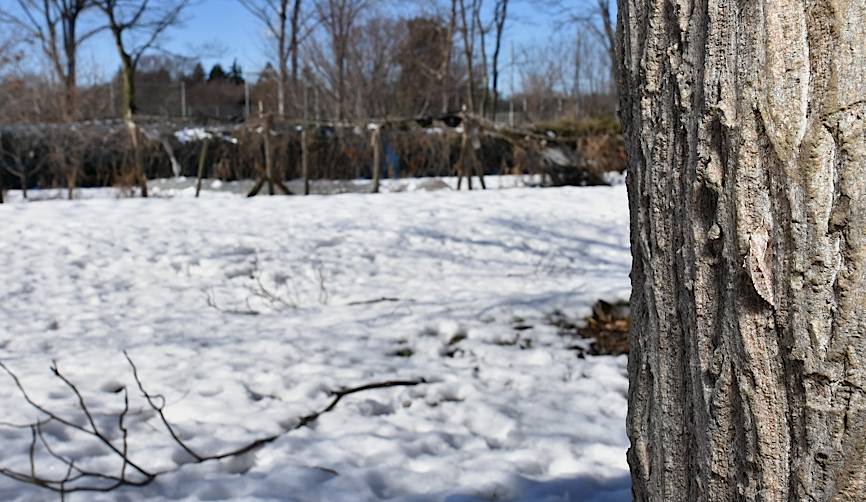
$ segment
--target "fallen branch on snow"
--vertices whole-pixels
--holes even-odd
[[[400,300],[399,298],[387,297],[383,297],[364,301],[356,301],[350,302],[345,305],[350,306],[370,305],[380,303],[390,303],[399,302]]]
[[[37,486],[60,494],[62,501],[66,494],[78,492],[109,492],[122,487],[143,487],[153,482],[157,477],[179,470],[182,466],[160,471],[151,471],[134,461],[129,450],[129,432],[126,421],[130,411],[128,390],[124,386],[117,391],[123,393],[123,408],[116,418],[117,427],[120,434],[119,445],[114,445],[118,438],[112,438],[98,426],[93,414],[78,387],[62,373],[55,360],[51,368],[52,372],[75,397],[86,424],[80,425],[37,403],[29,394],[16,374],[1,361],[0,368],[8,374],[26,402],[46,417],[30,424],[14,424],[0,422],[0,427],[29,429],[31,433],[28,471],[22,471],[0,466],[0,474],[16,481]],[[138,372],[138,368],[125,350],[124,355],[130,367],[138,390],[149,406],[157,415],[173,441],[197,463],[215,461],[244,455],[276,440],[283,435],[311,424],[324,414],[333,411],[342,399],[353,394],[376,389],[415,386],[427,383],[426,379],[385,381],[330,391],[331,402],[324,408],[299,418],[297,423],[276,434],[260,438],[242,446],[225,452],[209,455],[196,451],[182,440],[164,414],[166,400],[162,395],[152,394],[146,390]],[[45,426],[56,423],[96,439],[108,453],[120,460],[119,472],[110,474],[88,470],[77,465],[75,460],[60,454],[51,445],[45,435]],[[62,478],[52,478],[38,473],[36,454],[40,447],[51,457],[65,466],[66,472]]]

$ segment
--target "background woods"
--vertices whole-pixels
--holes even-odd
[[[164,49],[165,39],[184,30],[190,2],[148,2],[125,0],[17,0],[0,7],[0,21],[9,33],[0,43],[0,128],[4,137],[1,174],[6,188],[133,184],[146,195],[148,178],[199,174],[227,179],[254,178],[272,162],[279,177],[303,177],[302,152],[308,150],[307,178],[346,178],[374,175],[372,133],[381,125],[383,176],[451,175],[463,156],[471,154],[486,173],[548,173],[547,182],[601,182],[598,172],[623,169],[617,125],[613,118],[615,98],[610,76],[609,5],[592,3],[556,22],[554,35],[542,43],[521,41],[509,35],[522,20],[513,0],[450,0],[406,6],[379,0],[238,0],[236,8],[251,15],[261,32],[261,68],[245,68],[236,60],[202,64],[222,51],[201,46],[181,54]],[[83,48],[105,38],[116,50],[114,68],[82,60]],[[462,154],[463,112],[476,117],[473,148]],[[24,174],[14,160],[30,143],[35,165]],[[273,140],[265,147],[260,130],[266,116],[273,115]],[[543,8],[555,17],[568,6],[551,1]],[[586,143],[613,146],[578,150]],[[107,136],[115,139],[107,150],[103,144]],[[620,152],[597,158],[598,152]]]

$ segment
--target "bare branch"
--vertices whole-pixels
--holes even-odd
[[[80,492],[109,492],[125,486],[140,487],[148,485],[159,476],[180,470],[182,466],[151,473],[136,465],[130,458],[129,443],[129,431],[125,422],[130,409],[127,388],[123,388],[123,407],[116,419],[121,437],[121,448],[116,448],[97,427],[86,401],[77,386],[62,374],[55,363],[51,367],[52,373],[63,382],[78,401],[78,405],[90,425],[90,429],[75,424],[58,416],[35,402],[26,391],[17,375],[0,361],[0,366],[10,377],[28,404],[47,417],[28,425],[31,434],[29,450],[29,472],[25,473],[5,467],[0,467],[0,474],[16,481],[40,487],[60,494],[62,499],[66,494]],[[308,426],[324,414],[333,411],[341,400],[353,394],[376,389],[415,386],[427,383],[426,379],[410,380],[393,380],[340,389],[330,392],[331,400],[325,408],[299,418],[297,423],[279,433],[260,438],[236,448],[213,455],[203,455],[196,452],[182,440],[164,414],[165,400],[163,396],[149,393],[144,386],[137,367],[128,353],[124,351],[124,355],[131,369],[136,385],[150,407],[158,414],[163,425],[174,442],[199,463],[221,460],[246,454],[274,441],[286,433]],[[121,462],[120,472],[116,475],[100,473],[79,468],[73,459],[64,457],[54,450],[43,433],[42,427],[53,420],[65,426],[99,439]],[[65,476],[59,479],[44,477],[37,472],[37,448],[40,443],[49,456],[66,466]],[[142,474],[141,479],[130,479],[127,474],[128,466]],[[16,424],[8,424],[18,428],[23,428]]]
[[[177,444],[198,462],[202,462],[205,458],[194,451],[183,441],[179,437],[164,415],[164,411],[165,401],[164,397],[158,395],[153,396],[146,391],[140,378],[138,373],[138,369],[130,357],[126,350],[123,353],[132,370],[133,376],[139,389],[152,409],[156,411],[166,429]],[[161,398],[162,404],[158,405],[154,402],[154,398]]]

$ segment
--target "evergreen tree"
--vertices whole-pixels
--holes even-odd
[[[242,68],[239,64],[235,58],[232,64],[229,71],[228,76],[229,80],[236,85],[240,85],[244,83],[243,72]]]
[[[212,67],[208,77],[208,82],[217,82],[226,80],[227,76],[226,72],[221,65],[218,63]]]
[[[199,83],[203,83],[205,80],[205,71],[203,66],[200,62],[196,64],[188,78],[187,77],[188,82],[195,84]]]
[[[269,61],[259,75],[259,83],[264,82],[270,81],[274,81],[278,79],[278,75],[275,69]]]

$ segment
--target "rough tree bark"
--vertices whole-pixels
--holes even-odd
[[[866,182],[866,4],[861,0],[620,0],[618,57],[621,117],[628,144],[633,270],[629,413],[627,423],[631,444],[629,455],[635,500],[691,501],[696,500],[861,500],[866,492]]]

